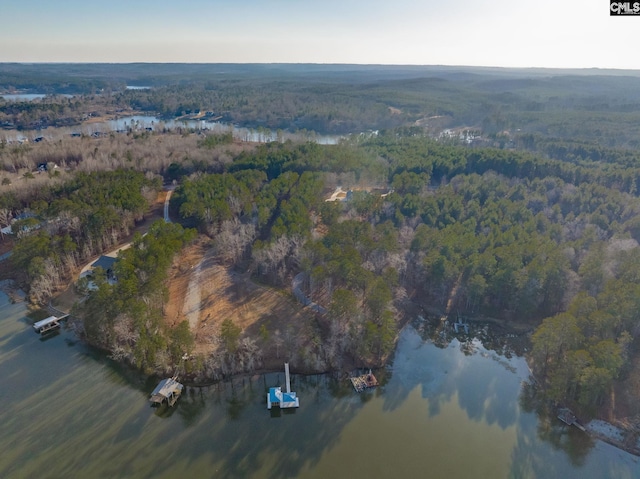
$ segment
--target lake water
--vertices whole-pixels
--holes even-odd
[[[265,389],[283,382],[283,374],[258,375],[200,389],[189,388],[173,409],[151,409],[147,399],[156,382],[120,366],[76,341],[68,331],[43,340],[31,329],[24,304],[13,304],[0,292],[0,398],[2,405],[0,412],[0,478],[167,478],[174,477],[259,478],[493,478],[640,478],[638,459],[603,443],[591,444],[580,431],[563,428],[555,421],[541,421],[534,413],[524,411],[520,400],[521,382],[528,372],[522,358],[507,359],[483,348],[478,342],[461,344],[455,339],[444,349],[422,339],[416,330],[408,327],[402,334],[393,364],[378,374],[383,385],[375,391],[357,395],[346,381],[336,381],[326,376],[293,377],[292,388],[300,396],[300,409],[279,414],[266,410]]]
[[[151,116],[133,116],[96,124],[86,125],[82,127],[99,131],[121,131],[130,129],[140,131],[149,128],[153,130],[167,128],[171,129],[180,128],[186,128],[200,130],[205,130],[215,133],[225,133],[231,131],[235,138],[244,141],[258,142],[262,143],[275,141],[298,140],[303,139],[322,144],[335,144],[345,137],[338,135],[321,135],[314,132],[297,133],[272,131],[268,129],[261,130],[243,127],[222,122],[201,120],[164,120]]]
[[[48,94],[35,94],[19,93],[17,94],[4,94],[0,95],[3,98],[8,101],[32,101],[37,99],[41,99],[45,98]],[[73,98],[73,95],[65,94],[59,94],[58,96],[69,98]]]
[[[346,137],[339,135],[321,135],[314,132],[295,133],[289,132],[278,132],[265,129],[261,130],[242,127],[222,122],[201,121],[193,120],[162,120],[153,116],[138,115],[100,122],[86,123],[72,128],[52,128],[31,132],[11,131],[0,131],[0,140],[17,141],[32,140],[37,137],[43,137],[48,140],[56,140],[60,138],[79,133],[87,135],[98,133],[107,134],[113,132],[125,132],[129,131],[142,132],[147,129],[154,130],[185,128],[199,130],[214,133],[226,133],[230,131],[237,140],[264,143],[274,141],[285,141],[289,139],[296,141],[305,140],[327,145],[336,144]]]

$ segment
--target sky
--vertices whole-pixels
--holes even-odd
[[[640,56],[636,52],[640,38],[640,16],[611,17],[607,0],[385,0],[112,0],[108,2],[83,0],[0,0],[0,62],[81,62],[324,63],[452,65],[520,67],[640,69]]]

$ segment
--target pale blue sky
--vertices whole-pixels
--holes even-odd
[[[640,69],[640,56],[636,52],[640,37],[640,17],[610,17],[607,0],[438,0],[327,0],[314,2],[307,0],[113,0],[109,2],[82,0],[0,0],[0,62],[284,62],[469,65],[519,67],[587,67]]]

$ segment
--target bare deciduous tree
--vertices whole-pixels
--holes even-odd
[[[217,253],[223,260],[231,263],[235,263],[242,259],[250,245],[252,244],[256,236],[256,230],[254,224],[243,224],[235,219],[233,220],[225,221],[221,224],[219,233],[215,236],[215,244]]]
[[[12,215],[11,210],[10,210],[6,208],[0,208],[0,228],[4,228],[10,225],[12,217]],[[0,231],[0,235],[4,240],[4,233]]]

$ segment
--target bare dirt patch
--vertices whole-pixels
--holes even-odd
[[[248,273],[239,273],[226,266],[219,263],[205,242],[201,242],[185,249],[175,260],[170,274],[169,285],[169,300],[165,310],[165,318],[170,326],[174,326],[185,320],[189,321],[196,340],[195,354],[209,354],[217,347],[215,339],[219,333],[221,323],[226,319],[230,319],[242,329],[242,335],[256,339],[261,347],[266,368],[278,361],[286,345],[287,338],[298,337],[314,318],[313,312],[300,306],[288,292],[260,285],[252,281]],[[260,333],[263,324],[268,334],[266,340]]]

